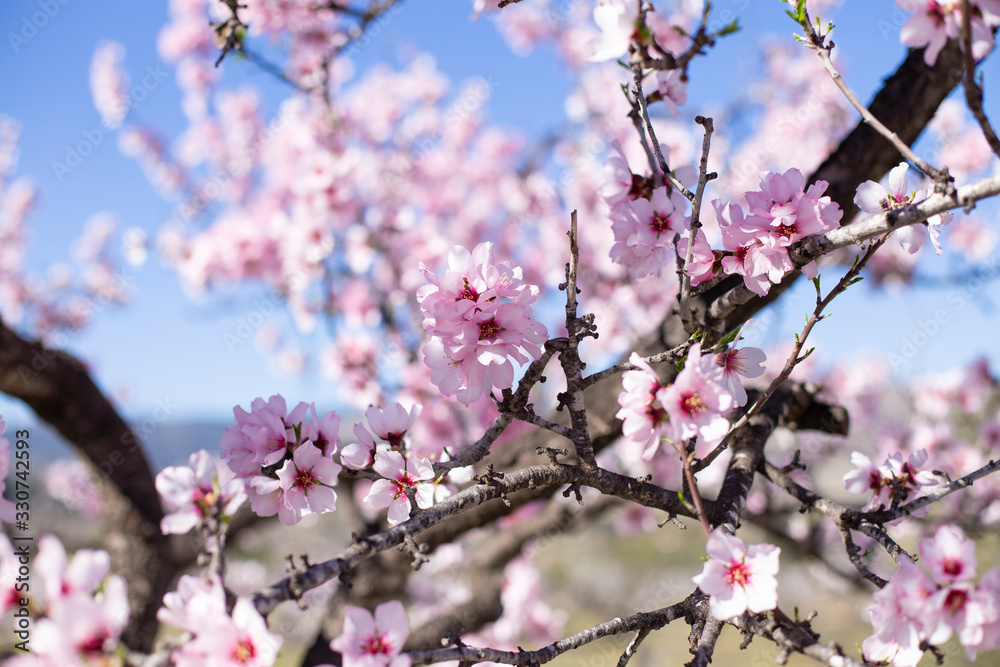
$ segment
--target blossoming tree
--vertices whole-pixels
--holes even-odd
[[[357,414],[271,397],[241,397],[218,447],[153,476],[138,440],[77,360],[52,348],[60,332],[86,324],[71,282],[27,282],[19,255],[33,190],[12,178],[13,159],[0,160],[5,263],[0,271],[0,390],[21,399],[68,438],[95,467],[117,460],[97,481],[107,549],[67,552],[56,536],[45,536],[30,555],[39,584],[3,596],[2,607],[31,609],[33,636],[4,665],[274,665],[283,640],[267,620],[276,607],[335,581],[325,624],[302,665],[542,664],[615,634],[630,637],[616,664],[643,661],[643,641],[669,624],[690,624],[690,665],[707,665],[724,632],[775,644],[780,661],[795,652],[823,665],[915,664],[956,637],[970,657],[1000,648],[1000,568],[979,559],[976,536],[1000,523],[998,386],[985,361],[910,389],[905,410],[890,404],[876,367],[821,369],[811,366],[809,336],[845,291],[862,278],[904,282],[920,278],[914,258],[929,248],[974,257],[995,233],[970,213],[978,202],[1000,194],[999,142],[984,108],[978,72],[993,49],[1000,8],[995,0],[898,4],[911,13],[899,34],[909,53],[865,107],[839,73],[826,2],[785,4],[797,41],[772,47],[756,132],[741,138],[723,129],[742,120],[733,110],[683,121],[694,64],[740,26],[716,20],[709,4],[611,0],[557,7],[543,0],[476,1],[475,15],[490,15],[515,50],[554,44],[574,78],[570,127],[533,152],[462,104],[479,97],[474,83],[450,98],[444,78],[422,57],[398,72],[377,68],[350,82],[350,48],[395,7],[395,0],[365,3],[174,0],[158,49],[175,66],[188,125],[171,152],[155,129],[130,123],[123,50],[113,42],[99,46],[90,69],[94,103],[122,148],[179,207],[150,243],[135,229],[122,234],[130,261],[156,251],[192,290],[260,280],[280,291],[302,334],[324,322],[331,340],[310,353]],[[606,515],[622,533],[700,525],[706,557],[673,600],[589,626],[562,628],[539,595],[538,574],[523,551],[539,539],[578,529],[601,539],[597,521]],[[292,560],[288,576],[248,595],[234,595],[227,583],[227,543],[248,526],[273,516],[284,527],[334,511],[356,526],[349,545],[331,558]],[[781,602],[782,564],[807,554],[868,592],[871,633],[855,651]],[[815,286],[815,303],[800,332],[781,349],[762,350],[748,340],[803,275]],[[288,85],[289,95],[269,122],[256,92],[227,89],[220,76],[240,56]],[[82,242],[87,295],[111,292],[113,228],[97,223]],[[27,445],[10,430],[0,440],[4,474]],[[910,148],[927,128],[942,139],[935,160]],[[0,561],[9,572],[24,554],[0,538]],[[4,120],[0,156],[13,155],[17,127]],[[804,125],[781,121],[816,99],[820,107]],[[765,527],[782,546],[750,539],[749,524]],[[279,63],[260,55],[267,37],[281,42]],[[4,500],[0,520],[14,523],[21,508]],[[855,502],[827,490],[833,474]],[[949,94],[964,89],[965,111]],[[795,508],[816,520],[797,525]]]

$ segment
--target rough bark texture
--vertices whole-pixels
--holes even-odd
[[[155,613],[175,571],[169,542],[159,531],[159,521],[163,516],[151,471],[139,441],[90,377],[86,368],[80,361],[65,353],[49,349],[40,343],[24,339],[0,321],[0,391],[23,401],[43,420],[52,426],[90,461],[99,484],[104,508],[102,519],[113,570],[127,578],[133,620],[123,637],[130,646],[144,650],[150,646],[156,630]]]

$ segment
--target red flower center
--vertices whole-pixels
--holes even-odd
[[[731,585],[742,587],[745,587],[750,578],[750,573],[749,569],[744,562],[740,562],[731,564],[730,568],[726,575],[726,581]]]
[[[369,655],[392,654],[392,646],[391,641],[386,638],[377,631],[373,635],[362,640],[361,647],[362,652]]]
[[[491,340],[495,339],[498,333],[505,330],[504,328],[498,325],[494,317],[488,321],[479,324],[480,330],[479,340],[483,340],[487,339]]]
[[[689,415],[695,415],[708,409],[697,391],[688,394],[684,395],[681,402],[682,409]]]
[[[235,662],[244,664],[250,662],[256,655],[256,651],[252,642],[245,638],[238,641],[232,652],[232,658]]]

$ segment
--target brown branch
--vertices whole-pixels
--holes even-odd
[[[163,516],[152,473],[139,440],[92,380],[84,364],[69,354],[23,338],[0,320],[0,392],[24,401],[40,419],[51,425],[91,463],[103,500],[102,520],[105,527],[105,546],[111,557],[114,570],[126,577],[133,618],[122,638],[132,649],[145,650],[151,645],[157,627],[155,613],[174,573],[168,539],[160,533],[159,524]]]

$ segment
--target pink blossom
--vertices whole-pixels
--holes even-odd
[[[128,622],[130,610],[125,580],[117,575],[112,575],[103,584],[99,594],[74,594],[63,596],[56,603],[50,599],[46,617],[38,620],[34,626],[33,648],[38,654],[50,658],[59,665],[93,664],[116,650],[120,636]]]
[[[466,406],[497,389],[512,388],[515,373],[510,358],[523,365],[531,358],[538,359],[541,355],[541,345],[548,335],[544,326],[532,319],[531,305],[537,297],[538,287],[521,283],[521,269],[493,261],[492,243],[481,243],[471,253],[457,245],[449,255],[449,270],[443,275],[432,274],[424,267],[420,267],[429,283],[418,291],[417,297],[424,315],[423,327],[433,338],[423,347],[424,361],[431,370],[431,380],[445,395],[454,396]]]
[[[409,519],[411,509],[409,494],[411,489],[418,507],[424,509],[433,505],[435,485],[424,480],[434,480],[433,468],[428,460],[414,457],[405,460],[401,452],[391,451],[376,451],[374,468],[383,478],[374,482],[364,502],[375,508],[388,508],[388,521],[392,526]]]
[[[201,667],[208,664],[219,667],[269,667],[273,665],[282,641],[281,637],[268,631],[266,623],[249,598],[237,598],[232,616],[218,615],[201,627],[194,638],[172,654],[174,664],[178,667]]]
[[[701,357],[701,343],[695,343],[689,350],[684,368],[669,387],[656,392],[668,415],[677,437],[683,441],[697,436],[705,442],[718,442],[728,432],[729,423],[724,414],[733,408],[733,398],[720,383],[722,371],[714,362],[714,357]]]
[[[216,574],[209,574],[203,577],[184,574],[178,579],[176,591],[165,593],[162,606],[157,613],[157,619],[162,622],[187,631],[196,634],[212,622],[226,614],[226,594],[221,580]]]
[[[105,41],[98,45],[92,60],[90,70],[90,85],[94,103],[101,117],[105,128],[114,129],[119,127],[129,110],[129,103],[127,98],[128,80],[120,68],[126,50],[119,42]]]
[[[678,107],[686,102],[686,90],[688,82],[683,76],[681,70],[670,70],[668,71],[658,71],[656,76],[658,85],[658,89],[670,115],[677,118],[680,114]]]
[[[745,405],[747,401],[747,394],[742,384],[741,378],[755,378],[761,376],[765,369],[763,365],[766,360],[766,355],[760,348],[752,347],[746,347],[741,349],[737,347],[740,337],[738,332],[734,341],[728,349],[715,355],[715,362],[723,371],[722,382],[732,396],[736,407]],[[750,319],[744,326],[752,321]]]
[[[376,444],[372,435],[361,423],[356,423],[353,430],[360,442],[347,444],[341,452],[341,461],[345,467],[356,470],[363,470],[373,465],[376,448]]]
[[[884,475],[882,469],[874,464],[867,456],[860,452],[854,451],[851,456],[851,462],[855,465],[855,469],[845,474],[843,480],[848,492],[862,494],[870,491],[872,495],[864,507],[865,511],[881,506],[887,505],[889,500],[889,485],[891,477]]]
[[[660,275],[665,267],[669,267],[673,261],[672,249],[674,236],[685,229],[687,219],[683,216],[684,198],[677,190],[670,196],[665,185],[652,191],[651,198],[625,199],[620,206],[612,210],[612,227],[615,237],[615,242],[610,251],[612,261],[627,267],[631,276],[637,278]]]
[[[206,450],[200,450],[189,457],[189,466],[174,466],[163,469],[156,477],[156,487],[163,503],[166,514],[161,521],[161,531],[165,534],[185,534],[207,517],[217,515],[221,518],[234,516],[239,507],[248,499],[243,480],[236,478],[230,468],[215,460]]]
[[[301,518],[309,514],[321,514],[336,510],[336,494],[332,487],[337,484],[342,467],[331,459],[324,456],[320,449],[313,445],[309,440],[296,447],[292,460],[286,460],[282,468],[276,472],[283,494],[284,506],[278,510],[279,519],[286,525],[297,523]]]
[[[595,22],[601,30],[601,34],[586,45],[587,60],[596,62],[618,58],[625,55],[635,34],[639,17],[639,4],[633,0],[600,0],[593,13]]]
[[[48,604],[52,604],[64,597],[76,595],[89,596],[94,594],[110,572],[110,559],[106,551],[99,550],[81,549],[76,551],[72,560],[68,559],[64,546],[56,536],[47,534],[40,537],[38,543],[38,550],[34,560],[34,570],[38,575]]]
[[[622,431],[624,438],[641,446],[641,458],[645,461],[651,461],[663,438],[672,436],[673,430],[667,418],[666,410],[658,403],[657,392],[662,388],[657,375],[649,365],[633,352],[628,360],[639,368],[624,372],[622,379],[623,389],[618,398],[620,409],[615,418],[623,420]]]
[[[924,57],[926,64],[930,66],[934,65],[940,52],[949,39],[955,39],[959,37],[962,19],[960,7],[961,3],[935,0],[927,0],[923,5],[903,26],[900,32],[901,43],[918,48],[926,46]],[[972,40],[972,56],[978,60],[984,58],[993,48],[992,26],[996,25],[995,17],[987,12],[975,11],[980,9],[976,4],[989,4],[969,2],[973,9],[971,20]],[[914,3],[909,0],[897,0],[897,4],[903,9],[912,10]]]
[[[909,165],[904,161],[888,173],[888,189],[873,181],[866,181],[858,187],[854,200],[860,209],[866,213],[875,214],[903,208],[926,199],[930,193],[926,191],[909,191],[906,176]],[[924,236],[916,224],[896,229],[896,236],[905,250],[911,254],[917,252],[922,244]],[[954,216],[947,212],[929,217],[923,224],[928,229],[931,240],[938,254],[942,254],[942,249],[937,239],[940,233],[940,227],[948,224]]]
[[[363,608],[350,606],[346,607],[344,624],[342,634],[330,642],[330,647],[342,654],[344,667],[410,667],[411,661],[408,655],[400,654],[409,632],[409,622],[402,604],[396,600],[391,600],[377,606],[374,613]]]
[[[936,583],[943,585],[956,582],[968,581],[976,576],[977,568],[975,542],[967,539],[962,530],[954,526],[942,525],[936,532],[934,537],[922,540],[919,545],[924,565],[928,567]]]
[[[973,658],[976,650],[994,648],[998,642],[990,632],[1000,620],[1000,605],[992,587],[996,574],[985,574],[977,588],[971,581],[975,576],[975,545],[957,526],[940,526],[933,537],[920,541],[921,561],[931,569],[931,576],[907,558],[900,559],[900,567],[890,578],[888,584],[873,595],[874,603],[868,610],[875,634],[863,643],[866,659],[892,660],[896,665],[915,666],[923,655],[923,645],[940,646],[955,633]]]
[[[704,231],[700,229],[696,232],[695,242],[692,248],[692,258],[685,271],[691,278],[691,285],[696,286],[710,279],[716,274],[718,266],[716,255],[710,246]],[[682,259],[686,259],[689,241],[688,232],[684,231],[677,243],[677,253]]]
[[[727,620],[740,615],[748,610],[754,614],[775,608],[777,604],[777,575],[779,568],[780,548],[769,544],[746,546],[743,541],[720,528],[713,531],[708,540],[707,549],[710,558],[705,564],[701,573],[691,579],[709,598],[711,613],[720,620]]]
[[[374,435],[386,441],[392,448],[397,450],[403,448],[406,435],[415,422],[421,411],[421,405],[414,405],[408,412],[399,402],[394,402],[381,411],[375,407],[370,407],[365,414],[367,421]]]

